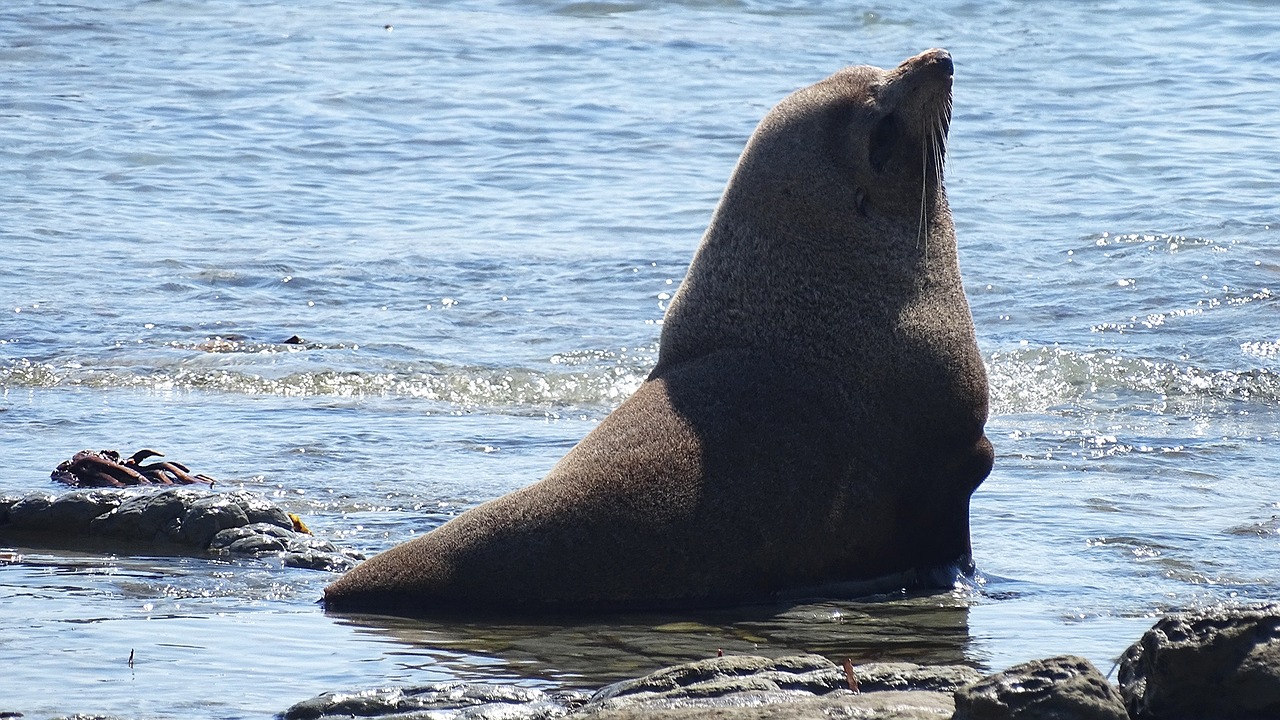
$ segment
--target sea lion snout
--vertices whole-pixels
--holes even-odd
[[[933,73],[950,79],[954,74],[954,64],[951,54],[947,50],[940,48],[932,48],[906,60],[900,64],[899,69],[910,72],[924,72]]]

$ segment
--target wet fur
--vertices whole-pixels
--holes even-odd
[[[537,483],[466,512],[438,529],[368,560],[325,590],[328,608],[422,614],[445,608],[522,610],[711,606],[788,596],[930,583],[934,569],[970,566],[968,498],[992,467],[992,449],[982,433],[987,411],[987,385],[959,275],[953,226],[941,180],[950,107],[951,59],[942,51],[928,51],[891,70],[851,67],[786,98],[763,120],[749,141],[664,323],[658,363],[646,382]]]

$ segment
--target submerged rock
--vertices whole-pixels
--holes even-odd
[[[1077,656],[1060,656],[1021,664],[980,680],[955,692],[955,720],[1129,720],[1121,695],[1088,660]]]
[[[211,540],[208,546],[210,552],[259,557],[273,554],[278,555],[286,566],[337,572],[344,571],[355,565],[360,558],[358,554],[340,549],[331,542],[272,523],[260,522],[220,530]]]
[[[762,720],[946,720],[952,716],[953,706],[951,697],[945,693],[920,691],[889,691],[855,694],[845,690],[822,696],[801,697],[785,702],[745,706],[725,707],[694,706],[659,708],[621,708],[605,710],[582,716],[585,720]],[[569,718],[580,717],[576,713]]]
[[[848,686],[844,671],[825,658],[813,654],[772,659],[758,656],[724,656],[668,667],[639,678],[619,682],[606,686],[594,694],[587,706],[587,711],[624,707],[728,706],[738,704],[759,704],[772,700],[798,699],[796,695],[805,696],[823,695]]]
[[[951,693],[982,678],[978,671],[968,666],[954,665],[925,666],[904,662],[872,663],[860,665],[853,668],[860,692],[907,691],[927,691]]]
[[[534,719],[567,716],[595,720],[621,720],[625,718],[687,718],[716,717],[737,720],[773,718],[897,718],[901,720],[938,720],[951,717],[954,706],[949,692],[977,678],[976,670],[954,666],[925,667],[904,663],[882,663],[859,666],[853,670],[869,690],[858,694],[850,691],[846,671],[821,656],[805,655],[772,659],[754,656],[724,656],[665,668],[640,678],[614,683],[592,694],[570,691],[550,693],[507,685],[455,683],[325,694],[295,705],[281,715],[286,720],[350,717],[461,719],[484,718]]]
[[[1222,608],[1172,615],[1161,619],[1122,655],[1119,673],[1120,689],[1130,715],[1137,720],[1167,720],[1187,718],[1245,719],[1280,718],[1280,604]]]
[[[564,716],[585,699],[585,693],[571,692],[545,693],[537,689],[476,683],[437,683],[428,685],[400,688],[382,688],[350,693],[326,693],[294,705],[279,716],[285,720],[312,720],[328,718],[371,717],[390,718],[456,718],[460,720],[539,720]]]
[[[263,497],[244,490],[221,493],[194,487],[182,487],[153,492],[119,489],[76,490],[60,495],[37,491],[22,497],[0,497],[0,538],[19,539],[30,545],[99,549],[116,548],[135,549],[138,545],[159,546],[170,551],[224,554],[257,557],[275,555],[287,566],[340,572],[354,566],[361,556],[305,533],[295,531],[293,521],[285,511]]]
[[[773,659],[753,656],[725,656],[669,667],[639,678],[612,684],[596,692],[584,710],[590,712],[617,709],[750,706],[780,702],[790,703],[830,696],[842,698],[839,703],[852,702],[857,695],[849,690],[849,678],[844,669],[821,656],[801,655]],[[921,666],[909,663],[873,663],[852,667],[852,673],[861,694],[888,692],[949,693],[979,678],[977,671],[963,666]],[[925,707],[935,707],[935,699],[921,699]],[[950,708],[949,695],[944,705]]]

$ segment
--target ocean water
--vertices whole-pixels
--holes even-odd
[[[9,547],[0,557],[0,709],[42,718],[77,712],[151,718],[259,718],[326,690],[468,678],[583,688],[727,651],[964,663],[987,670],[1066,651],[1084,655],[1104,670],[1162,611],[1280,597],[1280,92],[1280,18],[1268,2],[941,2],[864,4],[810,1],[320,3],[136,1],[78,4],[13,0],[0,10],[0,449],[0,494],[52,488],[51,468],[82,448],[157,448],[220,481],[271,496],[323,536],[372,553],[429,530],[466,508],[534,481],[642,381],[654,361],[661,318],[753,125],[782,96],[851,63],[890,66],[930,46],[948,47],[957,62],[947,181],[978,338],[990,372],[996,469],[973,497],[973,546],[983,581],[951,593],[681,615],[435,622],[325,615],[315,603],[331,575],[255,561],[101,555]]]

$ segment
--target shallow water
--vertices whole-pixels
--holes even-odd
[[[370,553],[404,540],[479,502],[534,481],[640,382],[654,360],[660,321],[746,136],[773,102],[849,63],[889,65],[932,45],[950,48],[957,64],[947,181],[975,323],[991,377],[996,469],[973,498],[973,547],[986,583],[950,594],[659,617],[562,618],[554,622],[422,622],[324,615],[314,603],[330,576],[261,562],[89,555],[12,548],[0,565],[0,708],[38,717],[85,711],[140,717],[263,717],[324,690],[461,678],[586,687],[716,652],[821,652],[833,657],[968,663],[988,670],[1059,652],[1082,653],[1103,669],[1166,608],[1279,597],[1280,315],[1272,289],[1280,278],[1277,190],[1280,185],[1280,25],[1267,3],[927,3],[908,8],[804,2],[324,4],[245,2],[118,2],[105,9],[37,2],[7,3],[0,11],[6,141],[0,148],[0,443],[7,458],[0,493],[50,489],[49,470],[79,449],[156,447],[229,485],[269,494],[321,534]]]

